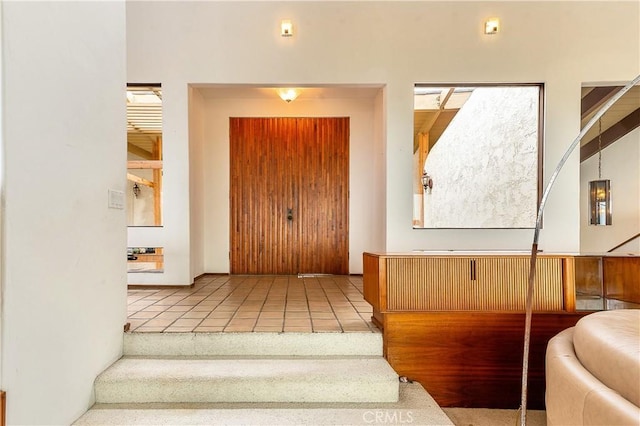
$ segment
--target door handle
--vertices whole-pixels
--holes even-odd
[[[287,211],[287,220],[292,221],[293,219],[293,213],[291,208],[288,208]]]

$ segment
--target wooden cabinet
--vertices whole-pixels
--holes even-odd
[[[517,408],[520,400],[526,293],[528,283],[530,255],[476,255],[380,254],[364,253],[364,298],[374,307],[372,320],[383,330],[384,356],[398,373],[420,382],[441,406],[463,407]],[[529,371],[529,408],[544,409],[544,355],[548,339],[558,332],[573,325],[584,313],[575,313],[574,260],[572,256],[540,255],[536,264],[536,282]]]
[[[603,271],[603,276],[605,297],[633,303],[640,303],[640,257],[618,256],[611,255],[602,258]]]
[[[364,253],[364,277],[365,299],[380,312],[461,310],[524,311],[529,271],[529,256],[443,256],[421,255],[385,255]],[[575,306],[573,294],[573,257],[539,256],[536,265],[536,289],[533,305],[535,311],[560,311],[573,310]]]

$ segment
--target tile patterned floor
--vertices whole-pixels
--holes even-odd
[[[129,289],[128,294],[128,320],[131,332],[368,332],[379,332],[371,322],[372,307],[362,298],[362,276],[320,276],[310,277],[284,276],[232,276],[206,275],[196,280],[192,288],[169,288]]]

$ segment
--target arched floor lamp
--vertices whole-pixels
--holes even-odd
[[[531,251],[530,267],[527,292],[523,359],[522,378],[520,417],[520,426],[526,426],[528,364],[530,341],[532,309],[532,304],[534,288],[535,272],[539,236],[541,225],[542,215],[549,193],[560,171],[566,162],[572,152],[584,136],[590,129],[618,99],[634,86],[640,83],[640,74],[636,78],[631,81],[621,89],[600,108],[596,114],[592,117],[569,147],[561,159],[546,186],[539,206]]]

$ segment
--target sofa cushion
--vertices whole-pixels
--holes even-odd
[[[579,320],[575,327],[573,340],[576,356],[584,367],[595,377],[605,385],[618,393],[636,406],[640,406],[640,309],[623,309],[617,310],[597,312],[586,316]]]

